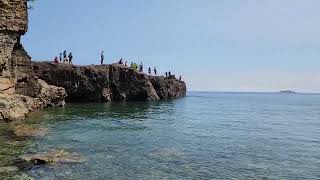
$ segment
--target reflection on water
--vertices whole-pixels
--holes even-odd
[[[83,156],[87,161],[80,163],[57,163],[29,167],[21,170],[38,179],[204,179],[320,179],[319,165],[320,147],[319,137],[320,127],[320,95],[289,94],[223,93],[190,93],[188,97],[172,101],[153,102],[107,103],[69,104],[63,108],[54,108],[41,112],[35,113],[27,120],[27,124],[41,128],[48,129],[48,134],[43,137],[29,138],[29,143],[22,146],[15,153],[28,153],[47,152],[53,149],[60,149]],[[5,134],[11,131],[1,131]],[[7,165],[12,165],[11,159]]]

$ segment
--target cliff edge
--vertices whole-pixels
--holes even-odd
[[[122,101],[147,101],[176,98],[181,97],[186,95],[186,86],[185,82],[179,81],[173,76],[169,77],[157,76],[149,76],[143,73],[138,72],[130,68],[120,64],[102,65],[77,66],[66,64],[54,64],[46,62],[32,62],[34,72],[38,78],[45,80],[48,84],[64,88],[68,94],[67,101],[72,102],[99,102]]]

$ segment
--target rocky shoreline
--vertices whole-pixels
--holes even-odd
[[[149,76],[119,64],[103,65],[78,66],[63,64],[54,64],[46,62],[31,62],[31,58],[25,50],[20,42],[21,36],[27,32],[28,28],[28,19],[27,0],[21,0],[9,1],[7,0],[0,0],[0,12],[7,12],[0,14],[0,114],[0,122],[10,122],[24,119],[29,113],[35,111],[54,106],[63,106],[66,102],[101,102],[124,101],[150,101],[176,98],[185,96],[186,92],[186,84],[175,79],[174,76],[167,77],[159,76]]]

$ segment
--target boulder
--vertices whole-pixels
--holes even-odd
[[[38,83],[41,89],[39,93],[35,98],[27,96],[16,94],[11,95],[5,94],[0,94],[0,122],[2,121],[9,122],[23,119],[31,112],[49,107],[56,106],[63,106],[65,103],[65,97],[67,96],[65,90],[62,88],[49,85],[42,80],[38,80]]]

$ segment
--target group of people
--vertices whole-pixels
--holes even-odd
[[[137,63],[133,62],[132,63],[131,61],[130,68],[134,70],[142,73],[144,70],[144,66],[142,62],[141,62],[139,66]],[[122,57],[118,62],[118,64],[122,65],[126,65],[124,66],[128,67],[128,61],[126,60],[124,61]],[[100,59],[101,63],[102,66],[104,62],[104,51],[101,51]],[[165,72],[165,77],[174,77],[174,75],[172,75],[171,71],[167,71],[169,72]],[[152,75],[152,70],[150,66],[148,69],[148,74],[151,75]],[[155,66],[153,69],[154,75],[157,75],[157,69]],[[180,74],[178,81],[179,80],[180,83],[182,79],[181,75]]]
[[[71,52],[70,52],[68,56],[67,57],[67,52],[65,49],[62,54],[61,52],[60,54],[59,61],[57,55],[54,60],[54,63],[57,64],[61,63],[68,64],[72,64],[73,56]]]
[[[134,70],[142,73],[144,70],[144,66],[142,62],[141,61],[140,65],[136,64],[138,63],[132,62],[131,61],[130,68]],[[128,61],[126,59],[125,63],[122,57],[118,62],[119,64],[124,65],[127,67],[128,65],[127,66]],[[157,70],[155,66],[153,69],[154,75],[157,75]],[[152,73],[151,67],[149,67],[148,70],[148,74],[151,75]]]
[[[173,76],[170,70],[169,72],[165,72],[165,77],[170,77],[168,78],[174,77],[175,78],[174,74]],[[180,74],[178,81],[179,80],[180,83],[182,79],[182,77]]]
[[[65,64],[72,64],[73,56],[71,51],[67,57],[67,51],[65,50],[64,49],[63,53],[60,53],[60,57],[55,57],[54,62],[54,64],[64,63]],[[143,63],[141,62],[139,66],[136,62],[131,62],[130,67],[132,69],[139,72],[143,73],[144,69]],[[124,65],[127,67],[128,67],[128,60],[124,61],[122,57],[118,62],[119,64]],[[104,63],[104,51],[101,51],[100,58],[100,62],[102,66]],[[171,71],[167,71],[169,72],[165,72],[165,77],[174,77],[174,75],[172,75]],[[148,74],[151,75],[152,75],[152,70],[150,66],[148,69]],[[154,75],[157,75],[157,69],[155,66],[153,69]],[[180,75],[178,80],[181,81],[182,79],[181,75]]]

